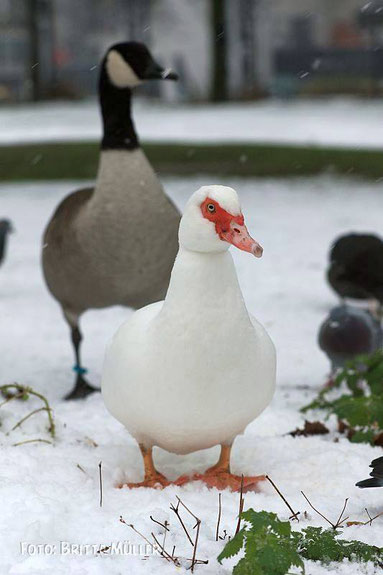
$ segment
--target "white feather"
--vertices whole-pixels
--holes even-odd
[[[117,88],[132,88],[137,86],[143,82],[138,77],[131,67],[117,51],[112,49],[107,55],[106,60],[106,70],[111,81]]]

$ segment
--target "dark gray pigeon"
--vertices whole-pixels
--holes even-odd
[[[0,264],[2,263],[5,257],[7,241],[8,234],[12,232],[13,228],[11,222],[7,219],[3,219],[1,220],[0,221]]]
[[[356,485],[361,488],[379,487],[383,487],[383,457],[379,457],[371,462],[370,466],[372,470],[370,474],[370,478],[357,482]]]
[[[365,234],[351,233],[339,237],[331,247],[329,267],[327,273],[327,278],[334,291],[342,298],[363,299],[361,300],[374,299],[383,304],[383,242],[381,238],[372,234]]]
[[[345,362],[352,359],[358,355],[365,354],[370,354],[376,351],[382,347],[383,339],[383,333],[380,321],[373,316],[368,310],[354,307],[349,305],[343,304],[332,309],[329,315],[321,325],[318,338],[320,348],[326,353],[330,360],[333,370],[344,366]]]

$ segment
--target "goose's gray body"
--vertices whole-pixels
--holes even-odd
[[[68,320],[72,317],[76,318],[87,309],[121,305],[138,308],[163,298],[167,289],[171,271],[178,248],[177,234],[180,217],[179,212],[165,194],[160,183],[141,149],[137,148],[133,150],[108,150],[102,151],[96,187],[75,191],[60,204],[47,227],[44,237],[43,264],[45,278],[51,293],[59,301]]]

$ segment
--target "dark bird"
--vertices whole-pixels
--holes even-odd
[[[381,348],[383,341],[383,332],[380,321],[373,316],[368,310],[358,308],[343,304],[332,309],[327,317],[320,327],[318,339],[320,348],[326,353],[330,360],[333,371],[344,366],[345,362],[354,358],[355,356],[363,354],[370,354]]]
[[[371,462],[370,466],[372,470],[370,474],[370,478],[357,482],[356,485],[361,488],[379,487],[383,487],[383,457],[379,457]]]
[[[348,298],[368,300],[372,298],[383,304],[383,242],[377,235],[352,233],[338,238],[333,245],[330,252],[330,263],[327,274],[330,285],[341,298]]]
[[[103,124],[103,134],[97,179],[94,188],[81,189],[69,195],[57,208],[45,231],[43,243],[43,270],[49,290],[58,301],[71,331],[76,361],[74,368],[76,375],[75,387],[66,399],[83,397],[94,390],[84,378],[85,371],[80,360],[80,345],[82,338],[79,323],[80,315],[88,309],[120,305],[128,306],[136,309],[164,298],[178,247],[179,212],[165,193],[153,169],[141,148],[131,116],[132,89],[148,80],[176,80],[177,75],[156,62],[145,45],[134,42],[115,44],[108,50],[101,64],[99,83],[99,95]]]
[[[11,223],[10,220],[6,219],[2,219],[1,221],[0,219],[0,264],[3,262],[5,257],[7,244],[8,234],[14,231]]]

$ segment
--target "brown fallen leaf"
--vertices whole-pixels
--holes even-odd
[[[383,447],[383,432],[375,436],[374,440],[374,444],[375,446],[379,446]]]
[[[346,523],[347,527],[358,525],[364,525],[364,522],[360,521],[349,521]]]
[[[307,436],[321,435],[329,433],[329,429],[320,421],[310,422],[306,420],[303,429],[296,428],[298,429],[289,433],[292,437],[300,436],[309,437]]]

